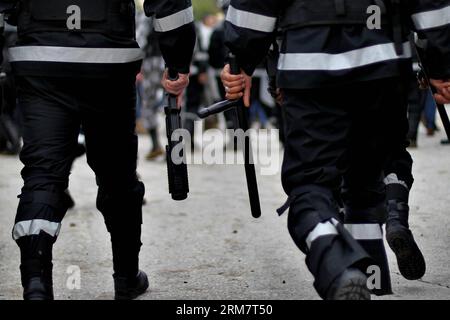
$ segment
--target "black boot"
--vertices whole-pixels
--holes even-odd
[[[111,238],[115,288],[115,299],[133,299],[144,292],[148,287],[148,280],[146,274],[139,270],[139,254],[141,246],[142,205],[145,192],[145,188],[143,184],[136,179],[136,183],[133,188],[113,192],[107,190],[100,187],[97,199],[97,206],[104,216],[107,229],[110,234]]]
[[[54,300],[52,277],[52,264],[50,263],[43,264],[40,260],[29,260],[27,261],[22,261],[20,268],[21,272],[23,291],[23,296],[24,300]]]
[[[28,280],[26,284],[24,284],[24,289],[23,296],[24,300],[54,300],[53,289],[52,285],[46,281],[43,277],[35,277]]]
[[[423,256],[413,237],[412,233],[409,228],[408,220],[409,214],[409,208],[407,203],[394,200],[388,200],[388,206],[389,216],[386,225],[386,238],[389,245],[397,257],[398,268],[403,277],[409,280],[416,280],[421,278],[424,276],[426,269],[426,264]]]
[[[131,300],[136,298],[140,295],[146,292],[149,286],[148,276],[143,271],[139,270],[138,274],[134,277],[131,278],[127,277],[122,277],[114,275],[115,300]]]
[[[21,252],[21,262],[20,266],[21,278],[21,282],[24,290],[23,293],[23,298],[26,300],[54,300],[53,290],[52,269],[53,271],[52,256],[52,248],[55,241],[55,238],[42,231],[39,235],[35,235],[22,237],[16,240]]]
[[[355,268],[349,268],[333,281],[327,294],[327,300],[371,300],[371,293],[367,286],[367,276],[359,270]]]

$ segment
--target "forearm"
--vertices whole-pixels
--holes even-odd
[[[411,2],[411,14],[412,24],[421,39],[426,39],[427,44],[425,49],[426,53],[428,70],[431,78],[440,79],[450,79],[450,0],[431,1],[429,0],[415,0]]]
[[[236,55],[240,67],[249,75],[253,74],[254,70],[265,58],[274,38],[277,18],[281,9],[280,1],[266,0],[252,0],[240,1],[236,0],[232,1],[227,15],[225,29],[225,42],[232,53]]]
[[[148,16],[154,15],[154,27],[159,39],[160,48],[165,61],[168,67],[175,70],[180,73],[189,73],[189,69],[192,58],[193,51],[195,43],[195,31],[192,7],[190,0],[153,0],[151,1],[146,1],[144,5],[145,11]]]

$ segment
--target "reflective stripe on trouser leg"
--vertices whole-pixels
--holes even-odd
[[[21,194],[15,224],[12,231],[12,236],[20,248],[21,254],[21,263],[20,267],[21,271],[22,283],[26,283],[29,278],[39,276],[43,276],[46,282],[51,283],[52,279],[52,249],[61,228],[61,222],[67,210],[67,201],[66,196],[63,192],[57,193],[46,191],[28,191]]]
[[[353,267],[359,268],[364,273],[368,266],[374,263],[360,245],[352,237],[344,227],[336,219],[332,218],[331,220],[320,224],[309,234],[308,238],[320,231],[324,232],[320,236],[316,237],[311,243],[310,251],[307,254],[306,262],[308,267],[313,274],[315,278],[314,286],[321,297],[325,299],[330,286],[337,277],[348,268]]]
[[[19,238],[30,236],[36,236],[43,232],[56,239],[59,234],[61,226],[61,221],[67,210],[67,195],[64,193],[54,193],[46,191],[34,191],[32,192],[24,192],[19,196],[20,200],[15,223],[12,232],[13,239],[17,241]]]
[[[311,246],[313,242],[314,241],[321,237],[331,235],[337,235],[338,233],[337,229],[331,221],[325,221],[327,222],[320,223],[311,231],[306,239],[306,243],[308,247],[308,249],[311,249]]]
[[[369,256],[364,250],[335,218],[329,216],[323,212],[317,211],[305,213],[306,208],[311,204],[318,205],[323,209],[323,205],[313,202],[307,201],[304,202],[300,200],[295,202],[291,205],[289,213],[288,226],[290,233],[298,247],[306,254],[306,265],[314,277],[314,286],[319,295],[325,300],[329,287],[340,274],[350,267],[356,267],[364,271],[373,263]],[[304,199],[309,195],[305,194],[301,197]],[[335,208],[335,215],[337,218],[337,209]],[[333,213],[330,211],[329,215]],[[304,226],[311,226],[307,228]]]
[[[291,199],[288,220],[288,228],[291,236],[298,247],[306,256],[306,264],[315,279],[314,284],[315,289],[322,298],[326,297],[329,287],[336,278],[349,267],[356,267],[365,271],[367,267],[373,263],[369,256],[337,220],[338,216],[338,208],[335,202],[333,194],[330,189],[316,185],[304,185],[295,189],[290,195]]]
[[[22,237],[34,235],[39,235],[42,231],[53,237],[57,237],[59,233],[61,227],[61,223],[53,222],[41,219],[32,219],[34,220],[21,221],[16,223],[13,228],[13,240],[17,240]]]
[[[382,295],[391,294],[392,292],[389,267],[383,240],[383,233],[380,224],[376,223],[369,223],[365,224],[361,223],[356,224],[346,223],[345,227],[353,237],[375,261],[375,265],[365,271],[369,278],[368,284],[373,293],[377,295]]]
[[[410,188],[405,181],[399,179],[396,173],[391,173],[385,177],[384,182],[386,185],[386,198],[388,206],[388,213],[389,217],[392,210],[391,206],[393,206],[396,210],[397,204],[408,206],[409,198],[409,194]]]

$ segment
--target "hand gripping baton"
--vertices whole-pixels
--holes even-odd
[[[416,51],[419,58],[419,62],[421,69],[422,75],[423,75],[422,79],[425,80],[426,85],[429,87],[433,94],[433,95],[437,93],[437,92],[436,88],[432,85],[429,76],[428,69],[426,64],[426,60],[424,56],[424,51],[416,45]],[[438,112],[441,118],[444,128],[448,140],[450,140],[450,120],[444,105],[439,103],[435,100]]]
[[[174,132],[182,128],[180,113],[181,112],[177,105],[177,97],[171,94],[167,94],[167,98],[168,102],[164,109],[166,117],[166,131],[168,142],[166,149],[166,155],[168,176],[169,192],[173,200],[179,201],[184,200],[188,197],[189,189],[187,165],[185,159],[185,146],[183,145],[181,151],[174,155],[172,151],[180,144],[184,144],[182,136],[176,141],[172,141],[172,136]],[[178,80],[178,72],[169,69],[169,79],[173,81]],[[177,161],[174,161],[174,156],[178,157]]]
[[[252,158],[252,150],[250,137],[246,134],[249,128],[249,124],[245,108],[242,99],[237,100],[226,100],[202,109],[198,113],[199,117],[203,119],[209,116],[226,111],[231,109],[235,109],[238,117],[238,126],[235,130],[239,129],[243,130],[244,136],[244,146],[243,150],[244,154],[244,164],[248,190],[249,197],[252,216],[258,219],[261,215],[261,210],[255,167]],[[231,73],[235,75],[240,74],[240,69],[237,63],[235,56],[230,55],[230,63]]]

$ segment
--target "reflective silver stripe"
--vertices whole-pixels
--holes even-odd
[[[279,60],[278,69],[286,71],[298,71],[302,70],[309,71],[336,71],[355,68],[386,61],[402,58],[411,58],[412,54],[411,46],[408,42],[404,42],[404,53],[402,56],[398,56],[393,43],[381,44],[354,50],[338,54],[314,53],[293,53],[281,54]]]
[[[277,19],[278,18],[258,14],[246,11],[239,10],[231,6],[229,7],[226,19],[229,22],[238,27],[250,29],[263,32],[273,32],[275,28]]]
[[[306,239],[306,243],[308,247],[309,248],[310,248],[313,241],[322,236],[331,235],[337,235],[338,233],[337,229],[335,227],[331,222],[327,221],[323,223],[319,223],[309,234]]]
[[[194,21],[194,17],[193,10],[192,6],[169,16],[162,18],[154,19],[154,27],[155,31],[160,32],[167,32],[178,28],[190,23]]]
[[[412,15],[412,19],[415,25],[418,30],[422,30],[440,27],[445,25],[450,24],[450,5],[444,8],[431,11],[423,12]]]
[[[345,228],[350,232],[354,239],[359,240],[378,240],[383,238],[382,235],[382,230],[380,225],[378,224],[345,224]]]
[[[405,187],[405,188],[409,190],[409,188],[407,184],[403,181],[398,179],[398,177],[395,173],[391,173],[385,177],[384,182],[386,185],[393,184],[399,184]]]
[[[21,46],[19,47],[13,47],[9,49],[11,59],[9,60],[12,62],[26,61],[41,62],[86,63],[108,64],[121,63],[127,63],[140,60],[144,57],[142,50],[138,48],[89,48],[67,47],[39,46]]]
[[[209,54],[205,52],[203,52],[199,51],[195,53],[195,60],[200,61],[208,61],[209,59]]]
[[[13,231],[13,239],[16,240],[22,237],[32,235],[38,235],[42,231],[43,231],[54,237],[58,235],[60,231],[61,225],[60,223],[52,222],[46,220],[40,219],[36,219],[34,220],[22,221],[15,224]]]

